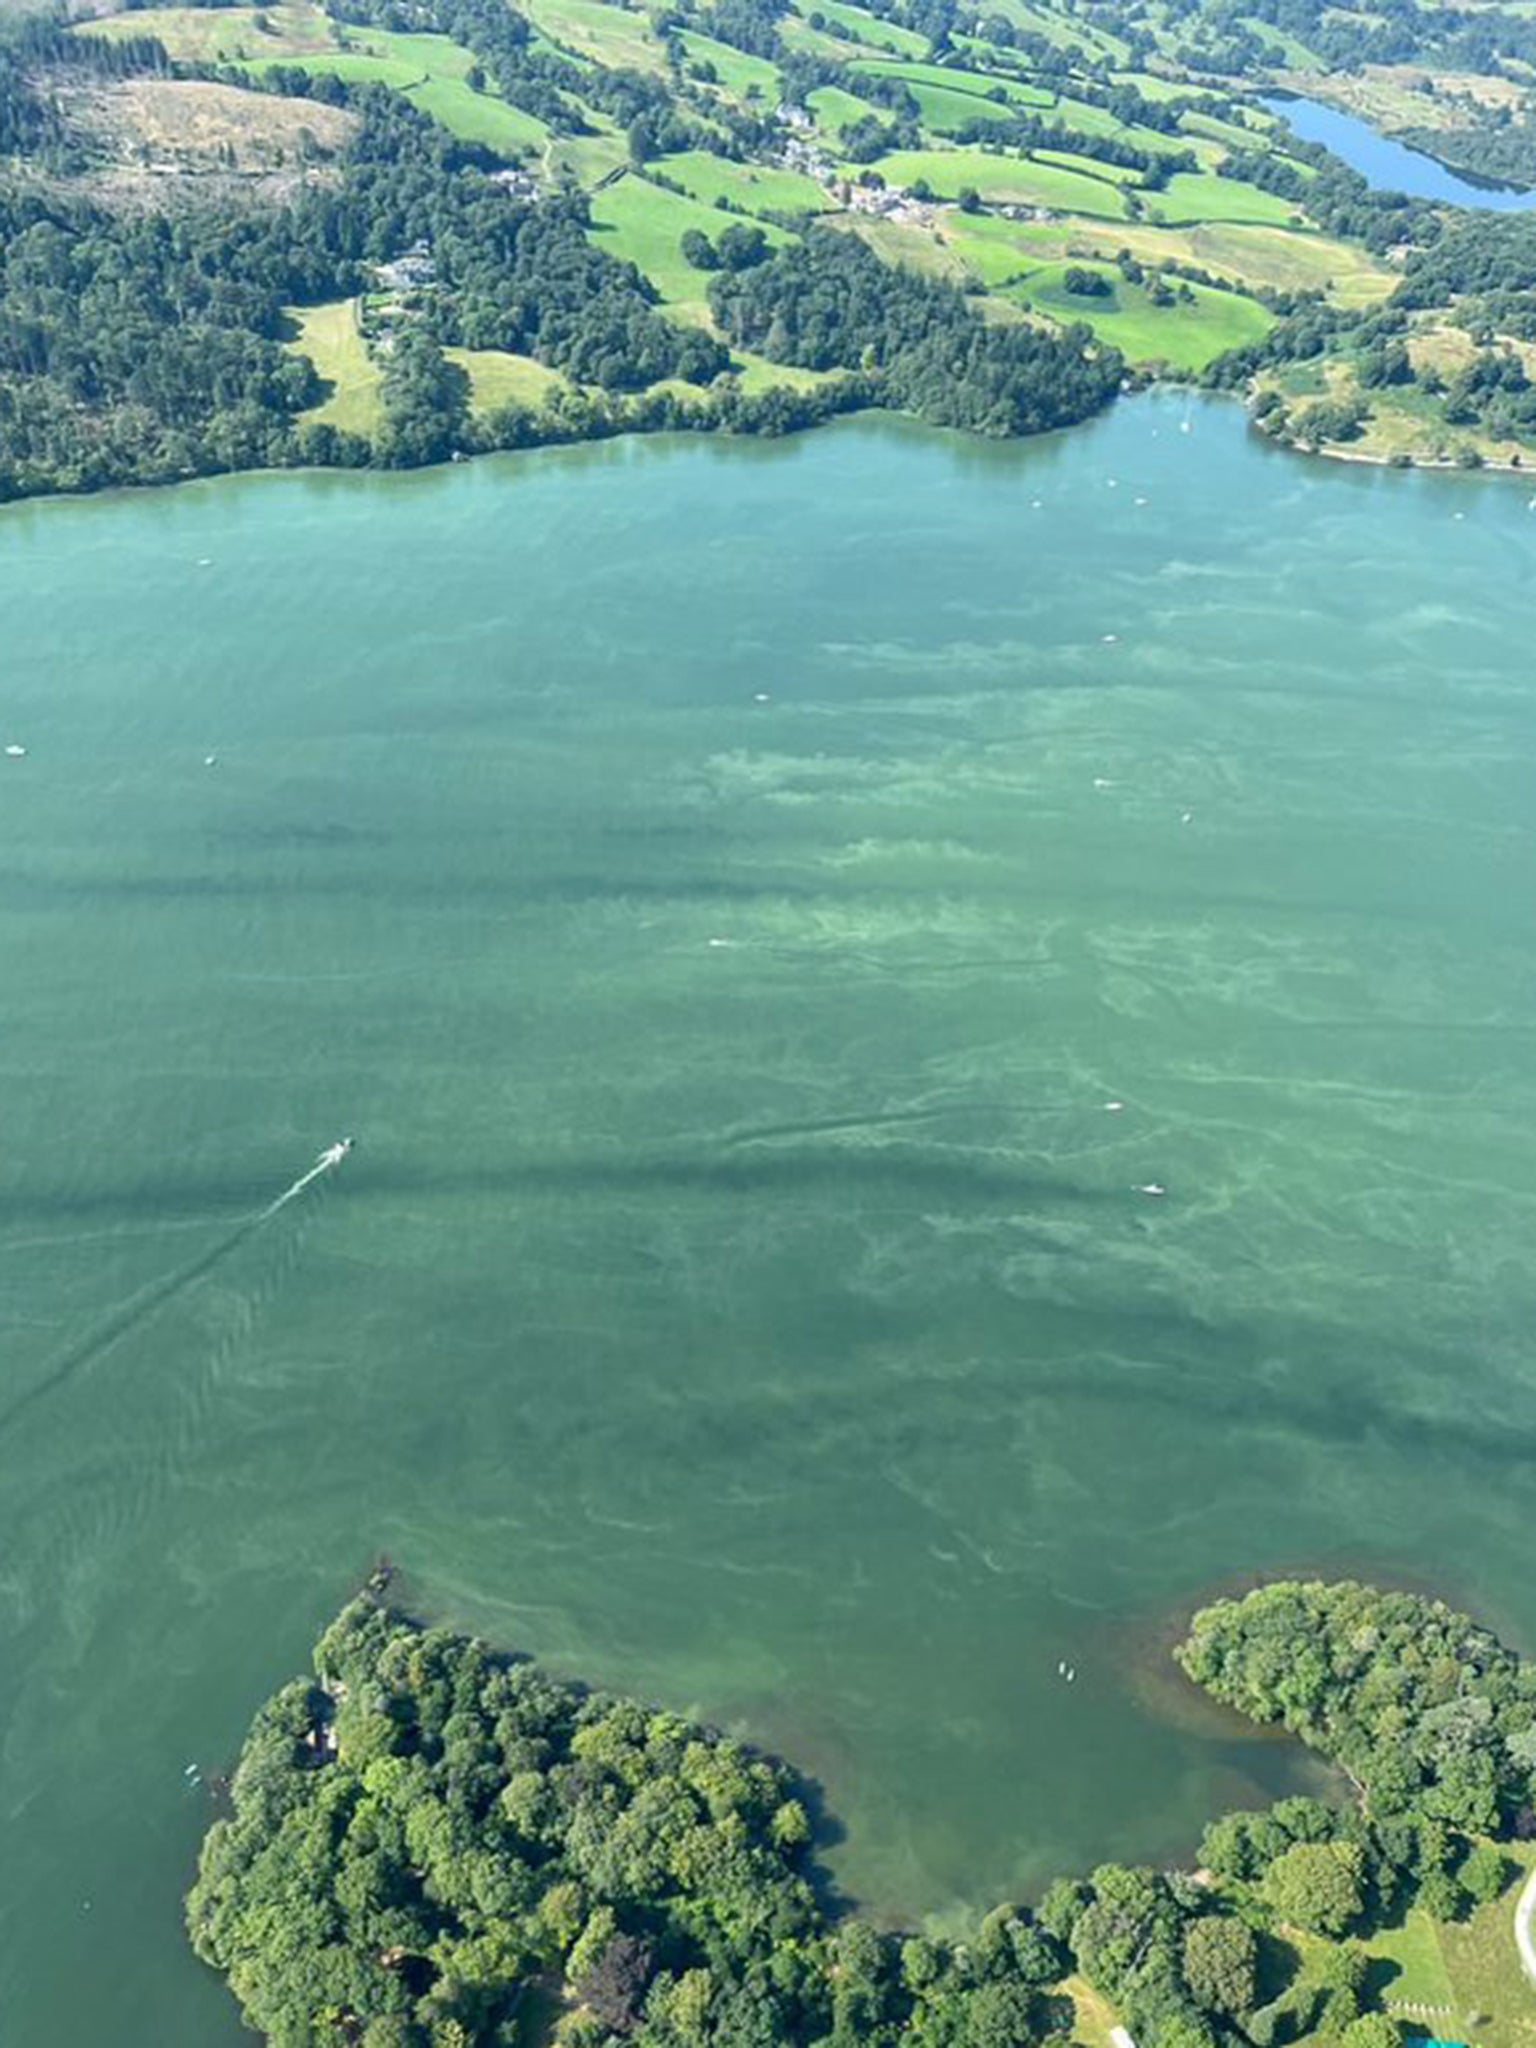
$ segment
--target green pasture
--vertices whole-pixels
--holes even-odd
[[[1007,125],[1013,119],[1014,109],[984,96],[950,87],[914,82],[908,88],[917,104],[923,128],[931,134],[940,136],[957,135],[969,129],[978,121],[1000,127]]]
[[[1048,89],[1027,84],[1005,76],[930,63],[874,57],[852,59],[848,68],[867,75],[894,77],[913,89],[926,86],[978,99],[994,106],[998,103],[989,96],[1000,89],[1010,103],[1035,109],[1050,108],[1056,104],[1056,95]]]
[[[846,63],[851,45],[814,28],[797,14],[782,16],[776,25],[782,42],[791,49],[818,56],[838,64]]]
[[[661,44],[651,30],[646,15],[604,4],[604,0],[527,0],[520,10],[555,43],[611,68],[631,68],[643,71],[666,72],[666,61]]]
[[[870,104],[839,87],[828,86],[815,89],[808,97],[808,105],[823,135],[834,142],[844,128],[852,125],[874,111]]]
[[[746,350],[733,351],[732,360],[742,391],[754,395],[776,387],[800,390],[813,388],[834,378],[839,372],[813,370],[774,363],[762,356]]]
[[[449,348],[444,351],[447,358],[461,365],[470,377],[472,410],[486,414],[513,403],[537,411],[555,390],[572,388],[565,376],[527,356],[498,351]]]
[[[745,100],[750,88],[756,87],[760,102],[770,107],[777,102],[781,90],[778,70],[770,61],[740,51],[694,30],[680,31],[680,38],[689,59],[708,61],[713,67],[722,88],[734,97]]]
[[[728,160],[697,149],[658,160],[655,169],[683,185],[691,197],[711,206],[722,197],[748,213],[776,212],[786,214],[828,211],[832,203],[826,191],[812,177],[791,170]],[[722,213],[716,217],[715,234],[729,222]]]
[[[1260,338],[1273,323],[1274,316],[1256,302],[1237,293],[1191,285],[1192,301],[1180,300],[1168,307],[1155,306],[1146,287],[1127,283],[1110,265],[1079,264],[1075,267],[1096,269],[1109,278],[1113,289],[1110,298],[1083,297],[1066,291],[1063,280],[1068,264],[1055,263],[1041,267],[1006,294],[1018,304],[1062,322],[1082,321],[1134,363],[1165,362],[1177,370],[1196,371],[1226,350]]]
[[[259,55],[233,59],[240,68],[257,75],[280,65],[297,62],[313,73],[332,75],[348,82],[377,82],[396,90],[462,140],[480,143],[504,155],[517,156],[540,147],[550,133],[542,122],[489,93],[477,91],[466,81],[475,61],[472,53],[443,35],[369,29],[344,29],[345,46],[297,55]]]
[[[418,107],[463,141],[479,143],[504,156],[518,156],[540,148],[551,132],[536,117],[489,94],[478,92],[464,82],[434,76],[423,84],[408,89],[406,96]]]
[[[381,370],[370,356],[357,326],[356,301],[346,300],[305,308],[289,309],[296,332],[288,345],[297,353],[307,356],[331,388],[323,402],[303,416],[306,422],[332,425],[339,429],[368,436],[376,430],[382,416]]]
[[[1064,94],[1058,101],[1057,111],[1065,124],[1083,134],[1114,137],[1151,153],[1173,154],[1182,147],[1180,139],[1136,123],[1123,123],[1107,110]]]
[[[1285,61],[1291,70],[1311,72],[1328,70],[1328,64],[1295,35],[1253,17],[1241,19],[1241,24],[1268,44],[1278,45],[1285,52]]]
[[[889,184],[906,187],[924,178],[937,196],[952,199],[968,186],[997,203],[1025,204],[1113,219],[1123,218],[1123,198],[1118,188],[1109,180],[1083,175],[1054,165],[989,153],[975,148],[892,152],[874,165]]]
[[[958,238],[945,232],[870,216],[846,214],[834,217],[830,224],[856,234],[889,264],[962,285],[971,272]],[[1008,275],[1015,275],[1021,266],[1016,263]]]
[[[1297,210],[1292,202],[1245,183],[1206,172],[1174,174],[1163,191],[1147,196],[1147,217],[1175,225],[1198,221],[1219,221],[1282,225],[1289,223]]]
[[[1235,150],[1247,150],[1263,145],[1268,139],[1268,125],[1263,132],[1256,132],[1219,117],[1187,109],[1180,117],[1180,132],[1191,139],[1209,139]]]
[[[592,195],[590,236],[596,245],[617,258],[633,262],[652,283],[665,301],[680,308],[703,308],[707,302],[708,274],[694,269],[680,253],[680,239],[689,228],[698,228],[714,240],[731,222],[731,216],[708,204],[667,191],[632,173]],[[771,241],[782,242],[791,239],[782,230],[767,224],[764,231]]]
[[[1139,184],[1140,173],[1132,168],[1108,163],[1068,151],[1042,148],[1034,153],[1034,161],[1043,166],[1053,166],[1080,175],[1123,187],[1134,187]]]
[[[916,31],[885,20],[861,8],[847,4],[845,0],[796,0],[794,12],[807,19],[815,12],[845,28],[861,43],[876,49],[886,49],[903,56],[922,56],[928,48],[927,39]]]
[[[580,186],[589,190],[605,177],[627,165],[629,157],[626,141],[608,120],[588,109],[587,117],[598,131],[590,135],[552,137],[546,149],[546,160],[551,169],[568,174]]]
[[[243,57],[310,63],[315,55],[338,48],[340,39],[336,27],[320,8],[306,0],[286,0],[286,4],[261,9],[254,7],[156,7],[81,22],[75,32],[115,41],[142,36],[158,38],[174,62],[229,63]]]

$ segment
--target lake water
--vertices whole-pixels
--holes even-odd
[[[835,1868],[876,1910],[946,1919],[1105,1856],[1187,1852],[1204,1817],[1305,1775],[1285,1747],[1242,1740],[1162,1675],[1168,1617],[1243,1574],[1309,1567],[1432,1580],[1536,1643],[1529,1542],[1536,1330],[1536,682],[1527,659],[1536,517],[1505,483],[1308,464],[1247,436],[1238,408],[1148,397],[1067,438],[997,450],[897,426],[852,422],[776,448],[662,441],[503,460],[397,479],[268,478],[11,510],[0,519],[1,744],[0,907],[0,1712],[0,1990],[7,2040],[205,2048],[242,2039],[222,1987],[183,1952],[178,1906],[209,1806],[183,1769],[226,1765],[249,1717],[382,1549],[422,1605],[586,1676],[719,1718],[813,1771],[846,1830]],[[341,1132],[360,1139],[348,1164],[263,1221],[251,1221]]]
[[[1273,96],[1261,103],[1285,121],[1301,139],[1323,145],[1362,175],[1374,189],[1399,192],[1422,199],[1447,202],[1475,210],[1524,211],[1536,207],[1536,192],[1473,181],[1428,156],[1382,134],[1367,122],[1330,105],[1303,97]]]

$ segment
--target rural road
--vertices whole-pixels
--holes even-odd
[[[1522,1888],[1515,1907],[1515,1935],[1523,1967],[1529,1979],[1536,1984],[1536,1948],[1532,1935],[1532,1917],[1536,1907],[1536,1868],[1533,1868]]]

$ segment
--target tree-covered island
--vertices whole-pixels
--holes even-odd
[[[1327,98],[1465,169],[1536,186],[1536,22],[1515,10],[1392,0],[1360,10],[1308,0],[697,0],[322,0],[89,8],[80,0],[17,0],[0,10],[0,498],[271,465],[404,466],[487,450],[664,428],[780,434],[855,408],[882,407],[991,436],[1070,425],[1106,405],[1126,380],[1169,374],[1246,394],[1263,430],[1292,444],[1403,461],[1519,463],[1536,452],[1536,216],[1483,217],[1381,191],[1290,129],[1266,102],[1277,87]]]
[[[350,1605],[316,1645],[313,1676],[289,1683],[258,1714],[232,1782],[232,1812],[210,1828],[187,1915],[197,1954],[225,1973],[250,2025],[280,2048],[620,2048],[769,2048],[779,2043],[928,2048],[1034,2048],[1097,2039],[1111,2014],[1146,2048],[1400,2048],[1402,2031],[1385,2006],[1395,1965],[1380,1933],[1405,1919],[1478,1927],[1506,1890],[1536,1828],[1536,1670],[1471,1621],[1428,1599],[1358,1586],[1281,1583],[1201,1611],[1177,1655],[1193,1679],[1253,1719],[1282,1722],[1348,1775],[1359,1795],[1351,1804],[1296,1797],[1210,1825],[1191,1871],[1102,1867],[1052,1884],[1034,1910],[1002,1904],[964,1942],[893,1933],[836,1907],[816,1866],[808,1805],[788,1768],[674,1714],[584,1690],[446,1629],[427,1629],[366,1597]],[[1497,1998],[1477,1973],[1469,1995]]]

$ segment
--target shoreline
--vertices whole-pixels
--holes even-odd
[[[153,481],[118,482],[91,489],[42,491],[0,499],[0,518],[45,508],[108,501],[123,496],[141,497],[253,479],[304,479],[314,482],[429,477],[490,459],[565,451],[627,448],[661,439],[687,440],[734,448],[781,449],[844,421],[887,421],[951,437],[960,447],[999,450],[1053,443],[1105,421],[1128,399],[1179,394],[1242,407],[1245,425],[1263,444],[1280,454],[1387,470],[1536,477],[1536,450],[1528,462],[1484,458],[1472,466],[1451,458],[1407,455],[1402,459],[1336,444],[1311,447],[1268,434],[1253,416],[1250,393],[1209,389],[1185,379],[1151,379],[1083,420],[1031,434],[995,438],[952,427],[937,427],[913,414],[879,406],[854,407],[776,434],[736,432],[724,427],[627,425],[610,432],[552,437],[514,447],[456,451],[439,461],[398,467],[375,464],[267,464],[207,471]]]

